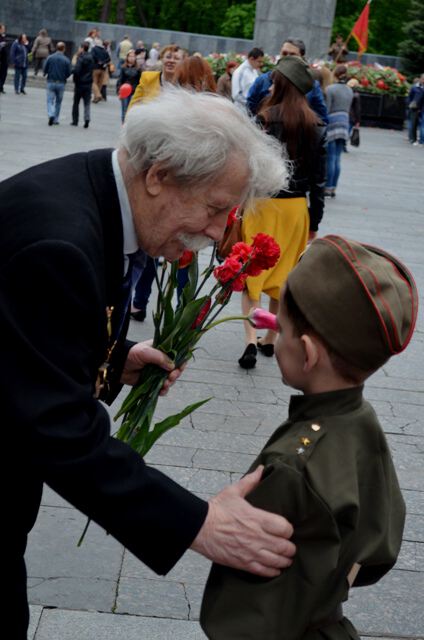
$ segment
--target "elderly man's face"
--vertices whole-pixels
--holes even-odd
[[[137,189],[131,189],[129,194],[136,232],[140,247],[152,257],[164,256],[167,260],[174,260],[180,257],[186,248],[197,250],[213,242],[221,239],[224,232],[229,211],[243,201],[246,195],[249,176],[247,163],[234,158],[229,161],[221,174],[206,186],[197,187],[185,187],[176,183],[169,174],[161,172],[154,165],[145,176],[138,179],[144,180],[144,187],[148,197],[148,204],[145,198],[137,196]]]

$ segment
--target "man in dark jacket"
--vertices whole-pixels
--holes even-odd
[[[6,35],[6,27],[4,24],[0,24],[0,93],[5,93],[4,86],[7,74],[8,68],[8,43]]]
[[[125,262],[140,249],[154,257],[162,255],[169,260],[178,259],[191,241],[218,241],[223,234],[230,209],[249,196],[264,196],[278,187],[285,172],[278,149],[225,98],[175,89],[131,110],[122,129],[122,146],[117,150],[105,149],[75,154],[33,167],[0,184],[0,323],[1,346],[0,395],[3,423],[3,450],[11,460],[11,465],[2,464],[6,492],[2,504],[8,547],[1,574],[7,587],[2,603],[10,621],[8,636],[14,640],[27,640],[28,612],[24,555],[28,534],[36,521],[44,482],[101,526],[156,572],[165,575],[189,547],[217,562],[271,578],[290,565],[295,546],[287,540],[293,529],[286,519],[251,507],[243,497],[259,482],[261,470],[224,489],[207,503],[150,466],[128,445],[111,436],[109,415],[98,398],[111,403],[124,383],[135,384],[145,363],[160,365],[175,379],[178,373],[166,355],[145,343],[134,344],[125,340],[129,310],[124,289]],[[104,380],[105,364],[108,382],[101,391],[97,381]]]
[[[72,120],[71,125],[78,126],[79,114],[79,102],[83,98],[84,108],[84,128],[88,128],[90,120],[90,106],[93,77],[94,63],[93,57],[89,51],[89,42],[83,42],[81,46],[81,52],[78,57],[73,71],[74,85],[74,94],[72,112]]]
[[[256,115],[259,110],[260,104],[264,98],[268,96],[272,83],[272,70],[260,76],[254,82],[249,91],[247,98],[247,105],[251,114]],[[313,88],[306,96],[310,106],[326,126],[328,123],[328,118],[327,109],[319,82],[315,79]],[[280,53],[281,57],[292,55],[298,56],[304,58],[306,51],[304,42],[300,39],[288,38],[283,44]]]
[[[103,98],[101,93],[103,84],[104,75],[107,68],[111,61],[110,57],[108,52],[103,44],[97,44],[90,50],[94,60],[93,83],[93,91],[94,95],[93,100],[94,103],[100,102]]]
[[[59,116],[67,78],[71,75],[71,65],[70,61],[65,55],[65,44],[59,41],[56,46],[56,52],[47,58],[44,68],[44,76],[47,76],[47,99],[48,121],[49,126],[59,124]]]

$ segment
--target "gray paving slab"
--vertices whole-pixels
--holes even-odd
[[[93,612],[57,610],[44,610],[34,640],[91,640],[95,639],[108,640],[153,640],[201,640],[205,638],[197,622],[150,617],[144,617]]]
[[[74,546],[86,519],[47,487],[43,495],[43,508],[29,540],[27,556],[31,606],[30,640],[109,640],[122,639],[196,640],[204,637],[196,621],[209,562],[189,552],[167,577],[158,577],[93,524],[81,549]],[[291,391],[282,385],[276,362],[259,356],[257,369],[247,372],[238,367],[237,360],[243,348],[242,324],[235,323],[219,327],[205,336],[193,362],[168,397],[160,400],[156,416],[163,417],[185,405],[187,397],[199,399],[213,395],[212,400],[164,437],[148,455],[147,460],[204,498],[240,476],[274,430],[285,418]],[[367,382],[366,395],[372,403],[387,434],[407,506],[407,519],[403,544],[397,567],[376,586],[353,590],[346,608],[365,638],[423,638],[424,512],[423,418],[424,390],[424,305],[421,305],[416,333],[407,352],[389,362]],[[424,260],[422,245],[424,234],[424,149],[409,146],[404,132],[363,129],[360,147],[343,156],[341,180],[336,199],[326,202],[326,213],[319,232],[342,234],[387,248],[406,262],[414,273],[423,298]],[[0,98],[0,180],[38,162],[74,152],[115,145],[120,133],[120,104],[111,91],[108,103],[93,105],[90,129],[69,127],[72,93],[65,93],[60,127],[47,127],[45,90],[29,87],[27,96],[16,96],[10,91]],[[131,322],[130,333],[134,340],[152,337],[153,322],[149,314],[144,323]],[[235,294],[228,308],[228,314],[239,312],[240,296]],[[112,419],[124,396],[125,390],[109,410]],[[200,257],[206,263],[207,252]]]

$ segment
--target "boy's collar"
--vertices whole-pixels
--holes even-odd
[[[301,395],[291,396],[289,407],[289,420],[293,422],[301,420],[308,420],[323,416],[335,415],[347,413],[359,407],[362,401],[363,385],[355,387],[328,392],[306,395]]]

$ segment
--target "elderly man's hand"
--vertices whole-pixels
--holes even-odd
[[[290,566],[296,550],[294,544],[287,539],[293,535],[293,528],[285,518],[253,507],[244,498],[260,481],[264,467],[260,466],[252,473],[247,475],[237,483],[227,487],[216,496],[210,500],[208,515],[191,548],[212,560],[220,564],[247,571],[265,577],[274,577],[279,575],[281,570]]]
[[[146,364],[155,364],[161,367],[170,373],[165,381],[160,394],[165,395],[170,387],[180,376],[184,368],[175,368],[175,364],[161,351],[152,347],[152,340],[137,343],[129,350],[124,369],[121,376],[122,384],[135,385],[139,378],[141,370]]]

